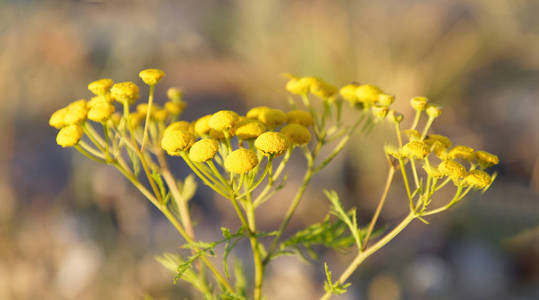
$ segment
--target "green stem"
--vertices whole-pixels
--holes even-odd
[[[153,101],[154,97],[154,93],[155,85],[150,85],[149,88],[149,95],[147,111],[145,122],[144,132],[143,133],[143,137],[140,150],[141,152],[144,150],[145,144],[147,137],[148,126],[150,122],[150,118]]]
[[[421,114],[421,111],[420,110],[416,110],[416,112],[414,120],[412,125],[410,129],[413,130],[417,127]]]
[[[429,116],[427,123],[424,128],[424,129],[422,133],[421,140],[423,140],[426,136],[435,118]]]
[[[402,158],[399,158],[399,163],[405,186],[407,194],[409,199],[410,205],[411,210],[415,212],[415,206],[413,202],[413,198],[411,194],[407,176],[406,173],[404,162]]]
[[[344,284],[346,280],[350,277],[363,261],[390,242],[392,240],[408,226],[415,218],[415,215],[412,211],[402,222],[390,232],[372,246],[362,252],[360,252],[335,283],[336,285],[340,285]],[[323,300],[327,300],[331,298],[332,294],[328,291],[319,299]]]

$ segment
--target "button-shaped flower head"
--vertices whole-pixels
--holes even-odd
[[[410,103],[413,109],[414,109],[417,111],[421,111],[425,110],[427,106],[428,100],[426,97],[422,97],[418,96],[419,97],[415,97],[410,100]]]
[[[459,158],[464,160],[473,161],[475,158],[475,153],[473,148],[466,146],[461,145],[457,145],[450,150],[448,154],[450,158],[455,159]]]
[[[496,165],[500,162],[498,156],[488,152],[479,150],[481,151],[476,151],[475,154],[477,161],[479,164],[481,169],[485,169],[494,165]]]
[[[424,141],[414,140],[403,146],[403,154],[407,156],[408,157],[415,159],[422,159],[426,157],[430,152],[429,148]]]
[[[368,106],[372,105],[379,99],[379,95],[383,92],[382,91],[381,89],[373,85],[369,84],[363,84],[365,85],[361,85],[356,88],[356,95],[357,101],[359,101],[364,103]]]
[[[233,111],[227,110],[222,110],[217,112],[212,115],[208,122],[208,124],[210,128],[218,131],[222,131],[231,129],[237,122],[239,118],[238,114]]]
[[[271,110],[271,108],[266,106],[259,106],[251,108],[247,113],[246,116],[249,119],[256,119],[258,120],[260,115],[264,112],[270,110]]]
[[[469,186],[476,189],[483,189],[487,187],[491,184],[492,180],[491,176],[487,173],[481,170],[472,170],[466,176],[463,181],[464,186]]]
[[[80,99],[80,100],[75,101],[70,104],[66,107],[67,111],[64,117],[64,123],[67,125],[78,124],[82,123],[86,120],[88,111],[87,103],[84,99]]]
[[[208,134],[210,131],[209,121],[212,116],[213,115],[206,115],[202,117],[195,121],[194,125],[194,129],[195,133],[199,136],[203,136]]]
[[[167,110],[171,115],[176,116],[180,115],[184,110],[186,106],[186,103],[180,100],[181,101],[167,101],[164,106],[165,110]]]
[[[334,95],[337,91],[336,87],[318,78],[314,78],[311,83],[310,86],[310,91],[312,94],[317,96],[323,99],[327,99]]]
[[[339,90],[339,94],[343,97],[343,99],[347,101],[351,104],[353,105],[357,103],[358,99],[356,94],[357,88],[360,86],[356,83],[351,83],[347,85],[346,85]]]
[[[445,160],[438,165],[438,170],[445,176],[447,176],[454,179],[464,178],[466,175],[466,170],[464,166],[463,166],[459,163],[453,160]]]
[[[112,98],[121,103],[126,103],[131,104],[135,102],[139,97],[139,87],[134,83],[129,81],[127,82],[122,82],[114,84],[110,90]]]
[[[230,153],[225,159],[224,164],[225,169],[231,173],[238,174],[243,174],[248,172],[254,168],[258,165],[258,159],[256,153],[250,149],[240,148]]]
[[[83,131],[80,125],[74,124],[76,125],[69,125],[65,127],[64,127],[58,132],[56,140],[58,145],[62,146],[63,147],[72,147],[78,144],[83,135]]]
[[[167,96],[170,100],[175,101],[181,101],[182,99],[183,93],[181,89],[180,88],[172,87],[167,90]]]
[[[146,69],[141,71],[140,70],[139,76],[143,81],[146,84],[150,86],[156,85],[165,75],[165,74],[162,70],[158,69]]]
[[[219,149],[219,144],[215,139],[205,138],[198,141],[193,144],[189,151],[189,157],[192,161],[199,162],[204,162],[212,159],[216,154]]]
[[[378,100],[377,104],[383,106],[389,106],[394,102],[395,96],[387,94],[382,93],[378,95]]]
[[[195,137],[189,130],[181,129],[174,129],[170,130],[164,130],[163,135],[161,142],[161,147],[166,150],[169,155],[176,156],[180,155],[182,151],[188,150],[195,141]]]
[[[103,122],[109,119],[113,112],[114,114],[115,109],[114,105],[111,104],[104,100],[100,100],[93,104],[88,112],[88,119],[89,119],[96,122]]]
[[[301,77],[301,78],[290,75],[289,76],[289,80],[286,84],[286,90],[291,93],[294,94],[301,95],[305,95],[309,93],[311,89],[311,86],[315,78],[311,77]]]
[[[256,138],[266,131],[266,126],[258,120],[246,119],[239,122],[235,125],[233,134],[239,138],[243,140],[248,140]]]
[[[381,119],[383,120],[387,115],[389,111],[388,107],[380,105],[377,104],[372,107],[372,111],[373,115],[379,119]]]
[[[449,138],[445,136],[434,134],[430,135],[429,135],[425,141],[431,150],[432,151],[439,157],[443,157],[444,154],[443,154],[445,150],[449,148],[452,144]]]
[[[278,156],[284,154],[288,148],[289,145],[286,137],[284,134],[277,132],[266,132],[261,135],[255,140],[255,147],[264,154],[269,156],[270,155]]]
[[[291,110],[286,113],[287,117],[287,122],[290,124],[299,124],[307,127],[313,125],[313,118],[311,113],[307,111],[301,110]]]
[[[88,85],[88,89],[94,94],[100,96],[107,94],[110,90],[114,83],[115,82],[111,79],[106,78],[104,79],[100,79],[92,82]]]
[[[280,132],[286,136],[291,145],[303,145],[308,143],[311,139],[311,135],[309,131],[305,126],[298,124],[288,124],[281,129]]]
[[[67,108],[61,108],[53,113],[50,118],[49,120],[49,124],[50,126],[55,128],[60,129],[66,125],[64,121],[64,119],[67,113]]]
[[[270,110],[265,110],[261,112],[258,116],[258,120],[265,124],[267,127],[271,128],[275,128],[287,122],[287,116],[283,111],[276,109],[268,109]]]
[[[439,106],[432,105],[428,105],[426,109],[426,111],[427,115],[431,118],[435,118],[439,117],[442,113],[443,112],[443,108]]]

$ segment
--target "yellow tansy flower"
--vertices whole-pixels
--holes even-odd
[[[83,135],[83,131],[80,125],[69,125],[65,127],[64,127],[58,132],[56,140],[58,145],[62,146],[63,147],[71,147],[77,145]]]
[[[110,91],[112,98],[121,103],[125,103],[126,102],[130,104],[134,103],[139,97],[139,89],[137,85],[132,82],[128,81],[129,82],[123,82],[117,83],[113,85]]]
[[[61,108],[53,113],[50,118],[49,121],[49,125],[52,127],[59,129],[65,126],[66,125],[64,121],[64,119],[67,113],[67,108]]]
[[[395,96],[382,93],[378,95],[378,101],[377,103],[382,106],[389,106],[394,102]]]
[[[176,129],[172,130],[168,130],[163,133],[163,137],[161,141],[161,147],[166,150],[169,155],[176,156],[180,155],[181,151],[188,150],[195,141],[195,137],[190,131],[181,129]]]
[[[408,157],[416,159],[422,159],[426,157],[430,152],[428,147],[425,142],[417,140],[418,141],[412,141],[405,145],[404,145],[402,149],[404,154]]]
[[[67,109],[66,115],[64,117],[64,123],[67,125],[78,124],[82,123],[86,120],[88,111],[87,104],[85,100],[84,99],[80,99],[70,104],[66,107]]]
[[[487,173],[481,170],[473,170],[468,173],[468,175],[464,178],[463,183],[465,186],[469,186],[476,189],[482,189],[490,185],[492,180],[490,175]]]
[[[204,138],[194,143],[191,147],[189,153],[189,157],[192,161],[199,162],[204,162],[212,159],[216,154],[219,149],[219,143],[214,139]]]
[[[114,83],[115,82],[111,79],[106,78],[104,79],[100,79],[92,82],[88,85],[88,89],[93,93],[96,95],[101,96],[107,94],[110,90]]]
[[[464,160],[473,161],[475,158],[475,153],[473,148],[466,146],[461,145],[457,145],[450,150],[448,154],[450,158],[455,159],[459,158]]]
[[[247,112],[246,117],[249,119],[259,119],[259,116],[264,112],[271,110],[272,109],[266,106],[258,106],[252,108]]]
[[[462,178],[466,176],[466,168],[459,163],[453,160],[445,160],[438,165],[438,170],[445,176],[451,177],[451,178],[455,179]]]
[[[141,71],[140,70],[139,76],[143,81],[145,83],[150,86],[156,85],[165,75],[165,74],[162,70],[158,69],[146,69]]]
[[[287,122],[291,124],[293,123],[295,124],[299,124],[307,127],[313,125],[314,121],[311,113],[307,111],[301,110],[291,110],[286,113],[287,117]]]
[[[235,126],[232,134],[243,140],[247,140],[256,138],[260,135],[266,131],[266,126],[258,120],[246,119],[239,122]]]
[[[414,109],[418,111],[422,111],[426,109],[428,101],[429,100],[425,97],[421,97],[417,96],[419,97],[415,97],[410,100],[411,105]]]
[[[174,87],[172,87],[167,90],[167,96],[170,100],[175,101],[181,101],[183,94],[182,90],[181,89]]]
[[[224,162],[225,169],[231,173],[238,174],[243,174],[253,169],[258,165],[258,161],[256,153],[250,149],[240,148],[230,153],[227,157]]]
[[[381,89],[373,85],[367,84],[363,84],[365,85],[361,85],[356,88],[356,95],[357,101],[363,102],[367,104],[369,106],[373,104],[379,99],[379,95],[383,92],[382,91]]]
[[[426,112],[428,116],[432,118],[436,118],[440,116],[442,114],[443,110],[443,108],[439,106],[429,105],[428,105],[426,109]]]
[[[282,111],[277,109],[270,109],[264,111],[259,114],[258,119],[260,121],[270,128],[274,128],[286,123],[287,119],[287,115]]]
[[[115,110],[115,106],[111,104],[104,100],[102,100],[93,104],[88,112],[88,119],[89,119],[96,122],[103,122],[107,120],[112,114]]]
[[[185,102],[180,100],[181,101],[167,101],[164,106],[164,107],[171,115],[176,116],[180,115],[184,110],[186,106],[186,104]]]
[[[237,113],[233,111],[227,110],[222,110],[217,112],[212,115],[208,122],[209,127],[212,129],[220,131],[231,129],[237,122],[239,117]]]
[[[479,164],[481,169],[485,169],[494,165],[496,165],[500,162],[498,156],[488,152],[479,150],[481,151],[476,151],[475,154],[477,160]]]
[[[351,83],[351,84],[346,85],[339,90],[339,93],[343,98],[344,99],[352,104],[354,104],[358,102],[358,98],[357,97],[356,92],[359,85],[355,83]]]
[[[286,136],[289,142],[293,145],[303,145],[308,143],[311,139],[311,135],[309,131],[305,126],[297,124],[288,124],[281,129],[280,132]]]
[[[208,134],[210,130],[209,121],[212,116],[213,115],[205,115],[197,120],[194,124],[194,129],[195,133],[199,136],[202,136]]]
[[[257,149],[266,155],[273,155],[278,156],[284,154],[288,148],[288,142],[286,137],[284,134],[277,132],[265,132],[256,139],[254,144]]]

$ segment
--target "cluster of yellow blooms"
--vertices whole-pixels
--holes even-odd
[[[432,104],[424,97],[413,97],[409,103],[416,112],[411,128],[401,130],[403,115],[390,108],[396,98],[373,85],[352,83],[340,89],[318,78],[287,75],[286,90],[302,99],[303,109],[294,108],[288,111],[262,106],[251,108],[244,116],[227,109],[203,116],[192,122],[179,119],[186,106],[180,89],[170,88],[167,93],[167,100],[162,107],[153,102],[155,86],[166,74],[157,69],[145,69],[138,75],[149,88],[148,102],[133,106],[140,95],[139,87],[133,81],[115,83],[112,79],[100,79],[89,84],[88,89],[95,95],[89,100],[80,99],[53,113],[49,121],[50,126],[59,129],[56,141],[61,147],[74,147],[83,154],[97,161],[114,165],[158,208],[165,214],[189,243],[193,242],[194,237],[186,200],[182,200],[176,181],[170,173],[164,153],[174,157],[179,155],[204,183],[231,201],[244,227],[248,229],[255,257],[256,278],[255,299],[260,299],[262,271],[265,264],[278,249],[278,242],[300,201],[311,178],[341,152],[358,126],[362,124],[361,131],[367,132],[375,122],[387,121],[395,127],[398,145],[386,145],[385,150],[390,166],[389,184],[395,170],[401,170],[412,214],[401,226],[406,226],[411,220],[443,211],[459,201],[472,189],[486,190],[497,175],[486,173],[486,169],[499,163],[498,156],[484,151],[478,151],[463,145],[454,146],[448,137],[429,133],[432,124],[443,112],[442,108]],[[308,163],[302,185],[291,204],[265,258],[261,256],[254,218],[254,209],[264,202],[277,188],[272,185],[281,174],[292,152],[296,148],[301,148]],[[451,181],[458,187],[454,197],[446,206],[428,210],[433,194]],[[342,105],[347,102],[359,114],[354,125],[344,123],[341,117]],[[361,252],[366,244],[378,217],[378,210],[372,220],[365,238],[359,245]],[[176,215],[170,214],[167,202],[171,194],[178,202]],[[151,190],[138,180],[139,163],[143,168]],[[337,140],[341,139],[323,159],[321,148]],[[267,186],[254,198],[253,192],[267,178]],[[273,160],[282,156],[280,165],[273,171]],[[422,130],[418,129],[422,116],[428,117]],[[415,188],[409,184],[408,173],[412,173]],[[226,281],[215,272],[217,278],[226,287]],[[310,95],[323,100],[311,103]],[[101,125],[99,130],[94,129],[90,121]],[[125,162],[126,156],[132,161],[132,167]],[[407,143],[403,142],[402,133],[407,137]],[[378,208],[383,206],[386,192]],[[167,182],[168,190],[164,186],[162,178]],[[261,167],[265,157],[265,167]]]

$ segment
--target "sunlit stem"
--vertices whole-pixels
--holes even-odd
[[[102,125],[104,130],[105,144],[105,153],[107,161],[108,161],[112,158],[110,158],[109,140],[110,142],[109,133],[109,129],[107,124],[106,123],[104,121]]]
[[[228,188],[226,189],[230,189],[230,187],[228,184],[228,183],[222,175],[221,173],[216,167],[212,160],[208,160],[206,163],[217,177],[222,184]]]
[[[415,160],[414,158],[410,158],[410,162],[412,169],[414,179],[415,185],[416,183],[416,188],[420,188],[419,180],[416,167]]]
[[[409,199],[411,211],[415,212],[415,206],[413,202],[413,198],[411,193],[405,168],[404,162],[402,158],[399,158],[399,163],[405,186],[407,194]]]
[[[145,125],[143,135],[143,139],[142,139],[140,151],[142,152],[144,149],[147,136],[148,127],[150,122],[150,118],[151,112],[154,96],[155,85],[150,85],[149,88],[149,94],[147,112],[145,121]]]
[[[84,132],[89,138],[96,147],[102,152],[104,152],[105,151],[104,146],[104,142],[102,143],[99,142],[97,138],[97,136],[99,136],[96,131],[89,128],[91,128],[88,123],[87,121],[86,123],[84,123],[82,127]]]
[[[432,117],[430,115],[426,124],[422,133],[421,140],[423,140],[426,136],[435,118],[436,117]]]
[[[416,110],[416,112],[414,120],[412,125],[410,129],[413,130],[417,127],[418,123],[419,122],[422,111],[420,110]]]
[[[398,141],[399,145],[399,147],[402,147],[403,145],[401,132],[400,127],[400,123],[395,123],[395,128]]]
[[[100,152],[85,142],[81,140],[79,142],[77,146],[83,147],[82,148],[86,151],[93,155],[91,156],[97,157],[101,159],[105,159],[105,157],[102,152]]]
[[[82,154],[88,158],[97,162],[104,163],[106,163],[106,161],[95,156],[91,154],[84,149],[79,145],[74,145],[75,149],[79,151]]]
[[[204,176],[189,158],[185,151],[180,151],[180,155],[195,174],[207,185],[215,191],[221,195],[226,198],[230,197],[229,196],[219,188],[217,187]]]
[[[426,216],[436,214],[444,211],[448,209],[461,199],[460,197],[464,186],[460,185],[457,188],[457,190],[452,200],[446,205],[437,209],[432,210],[422,213],[422,216]]]

